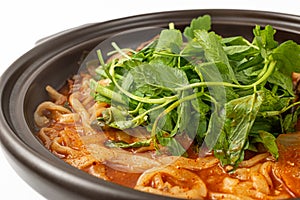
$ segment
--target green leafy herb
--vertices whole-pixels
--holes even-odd
[[[184,31],[184,36],[189,39],[193,39],[194,37],[194,31],[197,30],[204,30],[209,31],[211,28],[211,17],[208,15],[203,15],[205,16],[201,16],[192,20],[190,26],[187,26]]]
[[[110,107],[106,109],[98,119],[101,124],[123,130],[140,126],[146,127],[149,132],[145,139],[129,144],[118,141],[110,141],[106,144],[111,147],[128,148],[135,148],[149,145],[153,143],[156,149],[160,151],[161,146],[166,147],[169,154],[187,156],[186,150],[187,146],[185,138],[199,148],[199,153],[205,153],[211,150],[218,157],[223,165],[230,165],[237,166],[244,158],[245,150],[257,151],[256,145],[261,144],[277,159],[278,153],[275,139],[278,135],[289,131],[293,131],[300,111],[293,89],[292,72],[300,72],[300,46],[291,40],[279,44],[274,38],[276,30],[270,25],[263,27],[257,25],[253,29],[253,41],[248,40],[241,36],[223,37],[211,30],[211,18],[208,14],[192,20],[190,25],[181,32],[171,23],[168,30],[162,30],[159,36],[139,51],[132,50],[129,56],[114,43],[115,52],[123,55],[122,59],[116,58],[107,63],[103,61],[100,50],[98,54],[101,65],[95,71],[96,75],[90,82],[93,97],[97,101],[110,103]],[[99,84],[98,79],[109,79],[110,84],[106,87]]]

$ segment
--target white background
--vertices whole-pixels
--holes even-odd
[[[212,9],[217,8],[259,10],[286,13],[300,15],[300,8],[298,0],[202,0],[121,0],[87,0],[83,1],[67,0],[35,1],[31,0],[22,1],[10,0],[8,1],[1,1],[0,8],[0,75],[18,58],[32,48],[37,40],[52,34],[88,23],[99,22],[129,16],[146,13],[174,10],[195,9]],[[21,198],[25,200],[42,200],[44,198],[27,185],[13,170],[5,158],[2,149],[0,151],[0,192],[1,198],[14,199]]]

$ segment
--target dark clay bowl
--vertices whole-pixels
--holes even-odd
[[[177,28],[182,28],[189,24],[191,19],[206,14],[211,14],[213,25],[212,29],[219,34],[225,36],[242,35],[251,40],[253,27],[257,24],[262,26],[270,24],[277,30],[276,38],[279,42],[290,39],[300,43],[300,17],[278,13],[241,10],[189,10],[147,14],[114,20],[102,23],[91,24],[65,31],[45,39],[11,65],[1,78],[0,83],[0,102],[1,106],[0,115],[0,139],[6,155],[11,165],[22,178],[37,191],[48,199],[119,199],[158,199],[171,199],[169,198],[140,192],[98,179],[67,164],[49,152],[35,137],[36,130],[33,119],[33,113],[37,105],[48,98],[44,88],[49,84],[59,89],[71,75],[76,74],[80,66],[78,62],[85,51],[90,51],[102,41],[117,33],[137,28],[158,27],[167,27],[170,22],[174,22]],[[128,38],[128,44],[136,42],[136,38]]]

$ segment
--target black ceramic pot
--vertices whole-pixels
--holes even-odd
[[[223,36],[242,35],[251,40],[253,27],[257,24],[263,26],[270,23],[277,31],[276,40],[280,42],[289,39],[300,43],[300,17],[277,13],[241,10],[189,10],[147,14],[114,20],[102,23],[91,24],[63,32],[45,39],[38,44],[34,48],[14,62],[2,76],[0,82],[0,103],[1,107],[0,114],[0,137],[3,148],[11,165],[22,178],[37,191],[48,199],[119,199],[136,199],[140,200],[147,199],[171,199],[169,198],[140,192],[98,179],[67,164],[49,152],[35,137],[35,128],[33,118],[33,113],[38,104],[47,99],[47,95],[44,89],[48,83],[58,89],[65,84],[65,80],[78,72],[79,66],[78,62],[81,58],[83,52],[91,50],[102,41],[117,33],[137,28],[156,27],[167,27],[169,22],[174,22],[177,28],[182,28],[190,23],[191,19],[206,14],[210,14],[212,18],[213,30]],[[132,37],[128,42],[135,42]]]

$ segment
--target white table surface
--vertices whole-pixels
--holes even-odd
[[[146,13],[174,10],[191,9],[218,9],[222,8],[229,9],[238,9],[259,10],[286,13],[300,15],[300,8],[298,0],[137,0],[126,1],[114,0],[97,0],[75,1],[63,0],[41,1],[25,0],[27,1],[8,0],[10,1],[1,1],[0,6],[0,75],[18,58],[33,47],[36,41],[51,34],[88,23],[99,22],[129,16]],[[1,148],[0,153],[0,195],[6,199],[39,200],[45,199],[24,182],[15,172],[8,163]]]

